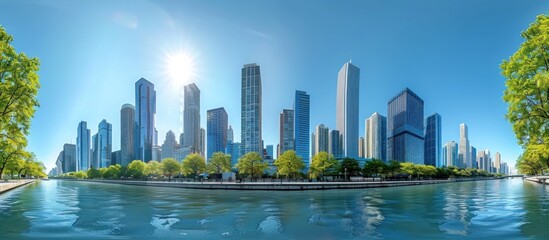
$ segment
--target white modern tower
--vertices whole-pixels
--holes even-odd
[[[374,112],[370,117],[366,119],[365,124],[365,142],[366,150],[365,158],[372,158],[379,159],[387,162],[386,150],[387,138],[387,118],[381,115],[377,112]]]
[[[349,62],[346,62],[338,73],[337,93],[336,110],[336,128],[342,136],[342,156],[358,158],[359,137],[358,133],[359,129],[359,89],[360,69]]]
[[[468,137],[468,128],[466,124],[461,122],[460,127],[460,133],[459,154],[458,152],[459,160],[459,167],[463,167],[470,168],[472,167],[470,148]]]

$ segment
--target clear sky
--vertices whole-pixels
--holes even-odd
[[[459,124],[463,122],[469,126],[469,140],[478,150],[489,149],[493,153],[499,150],[503,160],[513,165],[521,151],[510,125],[504,117],[508,107],[501,98],[505,87],[498,65],[515,52],[523,41],[519,34],[540,14],[549,12],[549,1],[531,0],[447,0],[399,1],[395,0],[323,1],[95,1],[5,1],[0,1],[0,24],[13,36],[16,49],[41,60],[39,101],[41,105],[33,121],[28,149],[35,152],[48,168],[52,168],[63,143],[75,143],[78,122],[84,120],[95,134],[100,120],[105,119],[113,124],[113,150],[120,149],[120,108],[125,103],[135,104],[134,83],[142,76],[154,83],[157,93],[157,126],[160,144],[168,130],[180,133],[178,84],[168,75],[169,57],[180,52],[192,57],[195,69],[194,81],[201,90],[201,125],[205,128],[206,110],[222,106],[227,110],[236,140],[240,140],[240,79],[242,64],[256,63],[261,66],[263,86],[263,135],[266,144],[278,144],[279,114],[283,109],[292,107],[295,90],[307,91],[311,97],[311,129],[322,123],[334,129],[337,73],[344,63],[352,58],[352,63],[360,68],[360,136],[364,136],[364,119],[376,111],[386,116],[388,100],[405,87],[409,87],[425,101],[425,116],[437,111],[443,118],[443,144],[451,140],[459,141]]]

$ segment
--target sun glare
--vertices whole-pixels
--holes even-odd
[[[168,54],[167,59],[167,70],[172,82],[179,86],[185,85],[186,83],[191,82],[194,75],[194,62],[192,57],[188,55],[181,53],[175,54]]]

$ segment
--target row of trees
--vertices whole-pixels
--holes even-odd
[[[297,155],[295,151],[289,150],[280,156],[274,163],[277,178],[298,179],[308,178],[323,181],[327,180],[326,176],[348,179],[352,176],[366,176],[374,178],[407,178],[411,179],[434,178],[446,179],[452,177],[465,177],[492,176],[483,170],[469,169],[461,169],[454,167],[437,168],[433,166],[409,163],[400,163],[394,160],[387,163],[377,159],[367,162],[362,168],[357,160],[350,158],[339,160],[334,159],[333,155],[323,152],[314,156],[308,172],[304,173],[305,165],[301,157]],[[113,165],[106,168],[95,169],[91,168],[85,172],[68,173],[61,176],[69,178],[112,179],[158,179],[167,178],[169,182],[174,175],[182,175],[195,178],[206,172],[213,174],[219,174],[232,171],[231,164],[231,156],[217,151],[207,164],[202,156],[195,154],[188,155],[181,163],[171,158],[164,159],[160,162],[152,161],[145,163],[140,160],[134,160],[127,166]],[[238,171],[239,177],[253,180],[266,175],[269,166],[258,153],[252,152],[242,156],[234,167]]]
[[[29,58],[23,53],[17,53],[15,49],[11,44],[13,38],[0,25],[0,179],[7,176],[16,177],[31,176],[41,177],[45,176],[43,165],[36,162],[34,155],[26,150],[27,140],[31,125],[31,121],[38,106],[37,94],[40,86],[38,73],[39,67],[39,60],[36,58]]]
[[[524,41],[519,48],[508,60],[504,60],[500,67],[505,78],[507,88],[504,92],[503,100],[508,103],[508,110],[506,117],[511,123],[519,144],[523,147],[523,153],[519,158],[516,165],[517,169],[523,174],[536,175],[549,171],[549,16],[544,14],[538,16],[535,22],[530,25],[521,35]]]

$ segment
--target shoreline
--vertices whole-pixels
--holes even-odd
[[[26,180],[20,180],[10,181],[4,182],[3,179],[1,183],[0,181],[0,194],[4,193],[6,192],[17,188],[28,184],[37,181],[34,179],[30,179]]]
[[[469,179],[435,180],[407,181],[395,181],[373,182],[248,182],[244,183],[226,182],[173,182],[151,181],[112,180],[73,179],[60,179],[58,180],[89,182],[113,184],[141,186],[164,187],[189,189],[212,190],[233,190],[256,191],[297,191],[320,190],[351,189],[381,188],[388,187],[416,186],[421,185],[439,184],[448,183],[473,181],[496,180],[501,178],[482,178],[474,179]]]
[[[542,184],[549,185],[549,176],[533,176],[535,177],[529,177],[524,179],[527,180],[529,180],[528,181]]]

